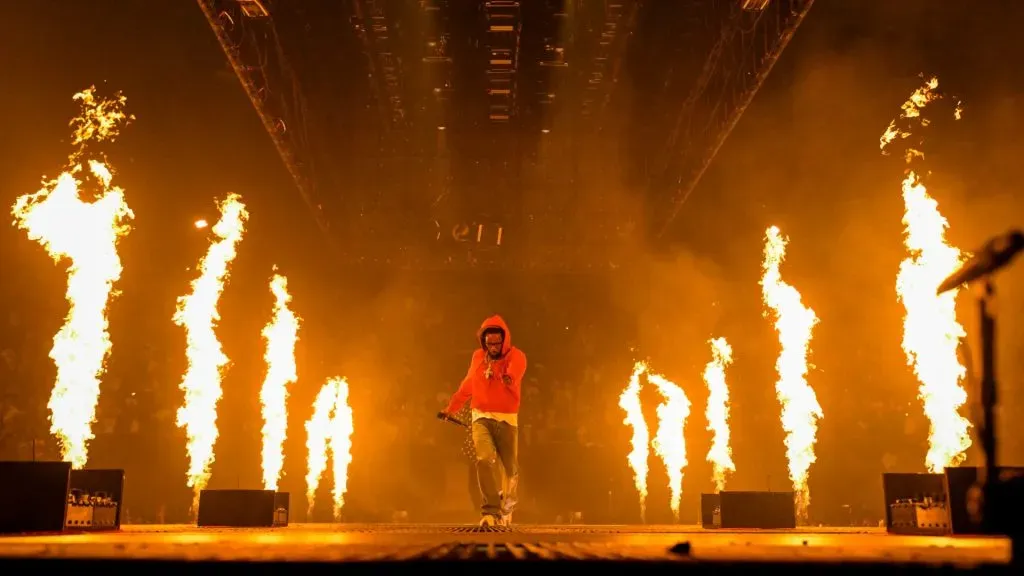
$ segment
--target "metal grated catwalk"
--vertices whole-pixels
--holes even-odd
[[[446,544],[426,551],[422,554],[410,557],[413,560],[646,560],[666,560],[666,554],[662,552],[640,555],[633,553],[625,554],[607,545],[575,543],[539,543],[468,543]],[[684,552],[681,557],[686,557]]]
[[[512,533],[516,528],[500,526],[477,526],[447,525],[356,525],[346,526],[342,525],[336,532],[349,533],[380,534],[435,534],[458,533]]]
[[[589,525],[582,524],[568,525],[536,525],[526,524],[507,527],[496,526],[488,527],[442,524],[337,524],[324,529],[336,532],[347,533],[381,534],[423,534],[470,533],[505,533],[519,535],[528,535],[562,537],[571,537],[575,535],[641,535],[645,534],[676,535],[683,536],[696,533],[787,533],[792,534],[793,530],[751,530],[743,531],[709,532],[696,526],[678,525]],[[840,533],[845,535],[878,533],[876,528],[817,528],[806,530],[810,534],[821,534]]]

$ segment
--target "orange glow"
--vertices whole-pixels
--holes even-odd
[[[660,375],[647,371],[648,382],[654,384],[663,398],[663,402],[656,408],[659,424],[653,443],[656,452],[661,458],[665,467],[669,481],[670,497],[670,505],[675,521],[679,520],[684,468],[688,465],[684,432],[685,424],[690,412],[690,403],[682,388]]]
[[[210,468],[214,460],[214,447],[219,434],[217,426],[217,406],[222,394],[221,383],[222,371],[228,362],[216,334],[215,327],[220,318],[217,306],[224,288],[230,264],[236,256],[237,245],[241,241],[248,213],[239,195],[231,193],[218,206],[222,216],[212,229],[215,239],[199,263],[200,275],[191,283],[192,293],[179,299],[173,321],[185,329],[188,367],[179,388],[184,392],[184,402],[177,412],[177,426],[186,429],[188,461],[187,484],[194,489],[193,511],[197,510],[199,493],[206,487],[210,477]]]
[[[957,290],[936,295],[939,284],[963,264],[964,255],[945,240],[945,233],[948,223],[918,175],[909,165],[924,158],[923,152],[908,146],[904,157],[909,167],[901,184],[905,208],[903,219],[905,242],[909,256],[901,263],[896,282],[897,297],[906,310],[902,344],[908,362],[920,383],[919,395],[929,422],[929,446],[925,459],[926,468],[933,473],[941,473],[944,468],[961,465],[971,444],[969,421],[958,412],[967,400],[967,394],[961,383],[967,372],[957,356],[958,345],[966,332],[957,320],[955,309]],[[900,118],[891,122],[882,138],[883,149],[897,137],[904,139],[911,135],[909,124],[928,126],[921,112],[931,102],[939,98],[937,78],[931,78],[903,104]],[[955,118],[961,118],[961,105],[958,101],[954,111]]]
[[[307,432],[308,472],[306,477],[308,512],[312,512],[318,487],[323,473],[326,470],[329,450],[333,463],[334,484],[332,489],[333,511],[335,520],[340,520],[341,512],[344,507],[348,481],[348,469],[351,463],[351,436],[353,432],[353,413],[349,403],[349,387],[346,379],[336,377],[328,380],[321,389],[314,403],[314,413],[305,426]]]
[[[731,454],[730,444],[729,411],[729,392],[726,380],[726,367],[732,363],[732,349],[725,338],[716,338],[709,341],[712,349],[712,361],[706,365],[703,376],[709,392],[708,400],[705,414],[708,422],[707,429],[713,433],[712,442],[706,459],[712,464],[712,473],[716,488],[719,492],[725,489],[727,475],[736,470]]]
[[[648,494],[648,467],[650,434],[643,415],[641,402],[639,394],[642,387],[640,376],[648,369],[644,362],[636,362],[628,384],[619,399],[619,406],[627,413],[624,422],[632,428],[631,444],[632,448],[627,458],[629,464],[633,472],[635,485],[638,493],[641,517],[645,521],[646,513],[646,502]]]
[[[299,319],[288,307],[291,297],[288,291],[287,278],[276,273],[271,280],[270,287],[275,297],[273,318],[264,328],[262,334],[266,342],[265,361],[267,365],[267,372],[260,395],[264,424],[262,429],[263,441],[262,453],[264,490],[277,490],[284,460],[283,445],[286,438],[288,385],[297,381],[295,346],[298,339]]]
[[[69,309],[65,322],[54,338],[50,355],[57,368],[56,381],[48,403],[52,433],[58,437],[63,459],[80,469],[88,462],[88,444],[94,437],[92,430],[106,360],[111,350],[106,311],[116,281],[120,280],[122,265],[117,249],[118,241],[130,231],[128,223],[134,216],[127,204],[122,189],[112,184],[113,172],[106,162],[88,158],[90,144],[115,140],[121,126],[132,119],[123,112],[126,99],[121,95],[109,100],[96,99],[93,87],[73,96],[81,105],[81,114],[71,121],[76,149],[69,157],[66,169],[53,181],[45,182],[39,191],[19,197],[12,208],[15,224],[46,249],[55,262],[68,261],[66,297]],[[86,178],[95,186],[98,192],[93,199],[83,199],[81,189]]]
[[[645,521],[648,490],[649,457],[651,444],[665,466],[669,482],[670,496],[670,508],[678,521],[682,490],[683,472],[687,464],[684,430],[686,420],[690,411],[690,404],[682,388],[658,374],[652,373],[645,362],[636,362],[627,387],[620,396],[619,405],[626,413],[625,423],[632,427],[631,451],[627,458],[633,473],[640,502],[641,518]],[[663,398],[663,402],[657,407],[658,427],[652,443],[649,430],[643,415],[640,394],[642,387],[641,376],[646,376],[647,381],[655,386]]]
[[[810,500],[808,481],[810,467],[816,460],[814,448],[817,430],[817,421],[824,416],[814,391],[807,382],[809,344],[814,326],[819,322],[815,313],[802,303],[800,292],[782,280],[780,268],[784,259],[787,241],[776,226],[767,229],[764,252],[763,275],[761,282],[763,301],[775,316],[775,325],[781,348],[776,364],[778,375],[776,393],[782,407],[781,420],[783,426],[790,479],[795,493],[797,514],[799,519],[806,522]]]

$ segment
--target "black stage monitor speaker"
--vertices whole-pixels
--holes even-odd
[[[702,525],[706,528],[741,529],[791,529],[796,527],[796,518],[793,492],[741,491],[723,491],[717,494],[702,494],[701,503]]]
[[[229,490],[201,490],[196,524],[201,527],[270,527],[288,525],[289,493],[280,493],[270,490],[253,490],[231,489]]]
[[[71,467],[70,463],[60,462],[0,461],[0,492],[4,497],[4,503],[0,508],[0,533],[49,532],[59,532],[64,529]]]

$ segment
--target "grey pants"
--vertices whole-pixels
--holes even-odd
[[[483,418],[472,422],[472,435],[476,456],[478,482],[482,498],[482,514],[495,516],[511,514],[517,502],[519,471],[517,455],[518,449],[518,428],[493,419]]]

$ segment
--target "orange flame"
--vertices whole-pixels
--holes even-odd
[[[960,415],[959,410],[967,402],[967,394],[961,383],[967,373],[957,357],[957,349],[966,332],[956,319],[955,305],[957,289],[936,296],[938,285],[962,264],[965,255],[946,242],[945,233],[948,223],[916,172],[908,167],[902,185],[904,204],[905,244],[910,255],[901,263],[896,283],[897,295],[906,310],[902,346],[920,384],[919,395],[930,423],[929,446],[925,459],[926,467],[930,472],[939,473],[945,468],[962,463],[971,444],[969,420]],[[939,98],[937,78],[931,78],[902,105],[902,128],[893,119],[882,138],[883,149],[898,136],[905,139],[912,134],[908,123],[913,118],[921,128],[929,123],[920,113],[927,104]],[[904,156],[908,165],[923,158],[923,153],[909,145]],[[961,104],[957,102],[954,112],[955,119],[961,117]]]
[[[349,387],[347,381],[343,378],[338,380],[338,390],[336,398],[330,446],[332,454],[334,481],[332,492],[333,500],[333,515],[336,520],[340,520],[342,510],[344,506],[348,483],[348,470],[352,460],[351,451],[351,436],[353,432],[353,413],[349,403]]]
[[[284,459],[283,444],[286,438],[288,385],[297,381],[295,346],[298,339],[299,319],[288,307],[291,297],[288,292],[287,279],[276,273],[271,280],[270,287],[275,299],[273,318],[264,328],[262,334],[266,342],[265,360],[267,364],[267,372],[260,395],[264,424],[262,429],[263,441],[262,453],[264,490],[277,490]]]
[[[59,440],[63,459],[79,469],[88,462],[88,442],[94,438],[92,431],[100,390],[100,382],[111,347],[106,310],[116,281],[120,279],[122,268],[116,245],[130,230],[127,222],[134,217],[124,198],[124,190],[112,184],[112,171],[106,163],[96,159],[82,160],[90,144],[115,139],[121,126],[133,118],[123,113],[126,98],[120,94],[109,100],[97,100],[92,87],[74,96],[83,110],[70,124],[74,131],[73,144],[79,147],[70,155],[66,170],[53,181],[45,182],[39,191],[18,198],[12,209],[16,225],[27,231],[29,238],[41,244],[56,262],[66,258],[69,262],[66,294],[69,310],[64,324],[54,337],[50,355],[57,368],[57,377],[49,402],[51,431]],[[99,196],[88,202],[81,198],[79,176],[91,178],[99,188]]]
[[[808,480],[810,467],[816,460],[814,445],[816,441],[817,420],[824,417],[814,391],[807,383],[809,345],[813,328],[818,321],[814,311],[802,304],[800,292],[782,280],[780,268],[785,256],[786,240],[776,226],[767,229],[764,253],[763,276],[761,281],[763,301],[774,313],[781,350],[776,363],[778,375],[776,391],[782,407],[781,421],[786,435],[785,440],[790,479],[795,493],[797,514],[800,519],[806,521],[810,498]]]
[[[650,435],[644,418],[639,394],[642,387],[640,377],[647,369],[646,363],[636,361],[629,383],[619,398],[619,406],[627,413],[624,422],[632,428],[631,451],[627,458],[633,472],[635,484],[639,497],[641,520],[645,520],[648,491],[647,479],[649,470],[648,466]]]
[[[729,409],[729,391],[727,386],[725,369],[732,361],[732,349],[725,338],[716,338],[709,341],[712,348],[712,361],[706,365],[703,376],[709,391],[708,401],[706,409],[707,429],[713,432],[712,444],[707,455],[707,460],[712,463],[713,477],[717,492],[724,490],[728,473],[735,472],[735,465],[732,459],[730,446]]]
[[[661,457],[669,479],[670,505],[675,521],[679,520],[684,468],[687,466],[686,445],[684,433],[685,424],[690,412],[690,403],[682,388],[659,375],[647,371],[647,377],[649,382],[655,385],[663,398],[663,402],[656,408],[659,424],[653,443],[656,453]]]
[[[179,387],[184,393],[184,402],[177,412],[177,426],[185,428],[187,439],[187,450],[190,462],[187,473],[188,485],[194,489],[193,511],[197,509],[199,493],[206,487],[210,476],[210,468],[214,460],[214,446],[218,435],[217,420],[217,405],[222,394],[221,383],[222,371],[228,361],[215,332],[215,327],[220,318],[217,307],[228,273],[229,265],[237,255],[237,245],[241,241],[248,213],[239,195],[232,193],[218,206],[222,216],[211,230],[216,238],[199,264],[200,276],[191,283],[192,293],[179,299],[173,322],[185,329],[188,368]]]
[[[348,480],[348,469],[351,463],[351,436],[353,432],[353,413],[349,403],[349,387],[345,378],[331,378],[322,387],[314,403],[314,414],[305,426],[307,432],[308,470],[306,478],[308,511],[312,512],[318,487],[323,473],[326,470],[329,450],[333,461],[334,485],[332,489],[334,519],[339,520],[344,506]]]
[[[687,464],[684,430],[686,419],[689,415],[690,404],[683,390],[659,374],[652,373],[645,362],[636,362],[629,383],[620,396],[619,405],[626,413],[625,423],[632,427],[631,451],[627,458],[634,475],[635,484],[639,495],[641,519],[645,521],[648,490],[649,457],[651,444],[662,460],[669,478],[670,504],[674,516],[678,521],[682,489],[683,472]],[[653,442],[643,415],[640,394],[642,383],[640,378],[645,375],[649,383],[654,384],[663,398],[663,402],[656,409],[659,423]]]

